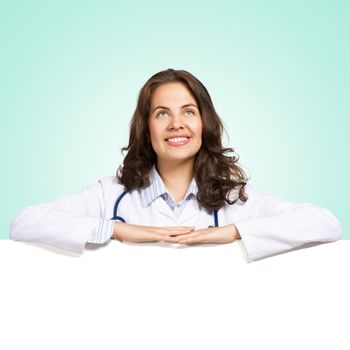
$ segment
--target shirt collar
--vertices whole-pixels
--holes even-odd
[[[143,207],[147,207],[151,202],[160,196],[166,194],[171,197],[172,197],[168,190],[166,188],[163,181],[160,176],[154,164],[150,172],[150,185],[144,189],[140,189],[141,203]],[[189,186],[185,196],[185,200],[189,195],[197,195],[198,189],[195,179],[193,178]]]

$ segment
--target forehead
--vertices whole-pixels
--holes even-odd
[[[160,86],[155,89],[152,94],[151,101],[151,107],[155,106],[159,104],[166,105],[178,105],[188,103],[196,103],[195,99],[185,85],[179,82],[173,83],[167,83]]]

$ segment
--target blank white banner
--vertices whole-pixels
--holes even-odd
[[[350,350],[349,330],[350,300],[349,274],[350,260],[350,241],[343,240],[311,246],[257,261],[248,264],[242,240],[233,243],[189,246],[163,243],[124,243],[113,241],[104,246],[88,245],[83,255],[66,252],[40,244],[9,241],[0,241],[1,286],[0,291],[0,348],[6,350],[31,349],[60,350],[65,349],[138,350],[155,349],[177,350],[192,349],[246,350],[259,349],[280,350],[321,349]]]

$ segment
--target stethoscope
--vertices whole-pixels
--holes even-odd
[[[123,198],[129,191],[129,190],[125,191],[118,197],[118,198],[115,203],[114,207],[113,216],[111,219],[112,220],[119,220],[125,223],[126,223],[125,219],[122,217],[117,215],[118,207],[120,203]],[[218,210],[214,210],[213,214],[214,218],[214,226],[210,225],[209,227],[219,227],[218,220]]]

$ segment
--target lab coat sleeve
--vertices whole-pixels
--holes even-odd
[[[62,249],[78,253],[83,253],[85,245],[89,237],[95,228],[103,221],[108,226],[110,219],[103,218],[105,209],[103,185],[101,179],[95,184],[84,188],[78,192],[60,197],[50,202],[43,203],[27,207],[20,212],[10,223],[10,239],[43,243]]]
[[[103,244],[110,241],[114,228],[114,222],[117,220],[106,220],[103,218],[101,218],[98,223],[94,228],[89,237],[87,241],[87,243]]]
[[[247,217],[244,219],[234,223],[240,234],[242,240],[247,251],[248,259],[252,261],[288,251],[295,248],[311,242],[329,242],[339,240],[342,236],[342,228],[339,221],[332,212],[325,208],[308,203],[294,203],[275,196],[271,196],[257,190],[251,184],[246,192],[249,198],[246,203]]]

